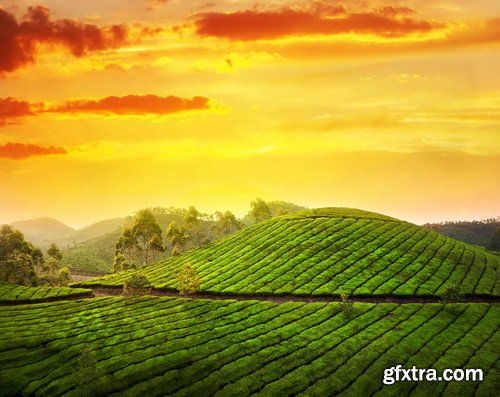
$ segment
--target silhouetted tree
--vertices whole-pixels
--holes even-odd
[[[492,237],[491,241],[488,248],[491,250],[500,251],[500,227],[496,229],[496,230]]]

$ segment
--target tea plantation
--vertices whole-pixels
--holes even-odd
[[[483,249],[450,239],[418,226],[379,214],[342,208],[303,211],[265,221],[207,246],[160,262],[141,270],[155,288],[147,294],[172,294],[176,297],[140,296],[123,297],[105,296],[74,300],[71,295],[90,292],[84,289],[42,289],[0,284],[0,396],[198,396],[427,396],[496,396],[500,388],[500,257]],[[396,366],[435,369],[440,376],[444,369],[481,369],[484,379],[471,381],[400,381],[390,385],[384,384],[384,369]],[[209,299],[183,299],[175,292],[179,271],[187,262],[197,270],[202,279],[201,289]],[[119,289],[112,290],[98,287],[119,287],[137,271],[129,271],[77,284],[93,288],[96,295],[119,293]],[[437,303],[451,287],[458,288],[458,302]],[[328,302],[343,293],[349,293],[354,301]],[[65,295],[69,300],[39,303],[46,297]],[[230,294],[239,299],[227,299]]]
[[[355,303],[352,318],[346,318],[337,303],[282,303],[226,300],[222,301],[148,297],[126,299],[108,297],[84,300],[2,308],[0,315],[0,382],[2,395],[72,396],[89,395],[124,396],[245,396],[249,395],[276,396],[374,395],[379,396],[433,395],[462,396],[478,394],[493,396],[500,386],[498,354],[500,347],[500,306],[488,304],[458,304],[451,306],[436,304],[375,304]],[[383,369],[397,364],[431,368],[481,368],[484,372],[483,382],[400,382],[389,386],[382,383]],[[96,363],[93,367],[82,359],[82,353],[87,348]],[[91,383],[82,382],[82,374],[90,375]]]
[[[7,283],[0,280],[0,302],[33,302],[60,299],[71,297],[84,297],[92,294],[92,290],[80,288],[56,287],[39,287],[33,288]]]
[[[313,209],[275,218],[249,228],[206,246],[177,257],[170,258],[141,270],[156,288],[177,288],[177,274],[185,263],[191,264],[198,272],[203,281],[201,290],[214,293],[338,295],[344,293],[355,295],[384,295],[403,296],[424,295],[439,296],[450,286],[459,285],[462,293],[472,295],[500,295],[500,257],[481,248],[457,241],[421,227],[382,215],[359,210],[340,208]],[[120,286],[135,271],[129,271],[83,282],[78,286]]]

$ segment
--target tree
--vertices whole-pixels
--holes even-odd
[[[269,208],[265,201],[259,198],[258,198],[250,203],[251,207],[250,214],[253,219],[254,219],[255,223],[258,223],[268,219],[271,218],[271,213]]]
[[[190,238],[187,228],[184,225],[180,226],[176,221],[172,221],[167,228],[166,233],[166,237],[170,240],[172,247],[172,256],[174,256],[174,253],[178,254],[183,251],[183,250]]]
[[[35,267],[41,265],[44,261],[43,254],[40,249],[32,247],[32,244],[25,240],[22,233],[8,225],[3,225],[0,230],[0,278],[5,281],[26,285],[37,285],[37,279]]]
[[[67,268],[69,267],[61,267],[63,268],[59,269],[58,278],[58,285],[61,286],[68,286],[68,285],[71,281],[71,274],[69,269]]]
[[[353,303],[349,298],[349,294],[345,293],[341,293],[341,301],[340,305],[341,311],[345,319],[349,319],[352,317],[353,313]]]
[[[228,210],[223,213],[218,211],[215,214],[216,222],[214,225],[214,227],[217,237],[223,237],[228,235],[236,231],[241,229],[243,226],[241,222],[237,220],[234,214]]]
[[[63,255],[59,248],[55,245],[53,242],[47,251],[47,255],[57,261],[61,261],[63,257]]]
[[[492,237],[491,241],[488,248],[491,250],[498,251],[500,251],[500,227],[496,229],[496,230]]]
[[[202,281],[197,272],[195,268],[188,263],[185,263],[178,276],[179,285],[178,289],[180,294],[184,295],[187,294],[191,294],[198,291],[200,285]]]
[[[198,248],[210,241],[208,237],[202,230],[202,219],[205,215],[200,212],[194,207],[190,206],[187,211],[183,219],[184,221],[187,232],[193,245]]]
[[[155,260],[163,251],[163,245],[161,229],[152,213],[148,210],[141,210],[137,215],[134,224],[130,227],[125,228],[116,245],[116,256],[123,255],[126,260],[121,262],[122,266],[125,261],[131,266],[142,267],[146,266]]]
[[[42,265],[37,268],[38,272],[38,277],[41,283],[46,285],[53,286],[60,286],[61,281],[64,283],[61,285],[67,285],[71,280],[71,275],[68,268],[63,273],[62,277],[60,277],[61,263],[63,255],[59,248],[55,244],[51,244],[51,245],[47,251],[47,258]],[[67,270],[69,274],[65,274]]]
[[[135,223],[132,228],[132,234],[136,242],[136,246],[140,257],[139,264],[146,267],[153,258],[163,251],[162,240],[162,233],[161,229],[152,213],[148,210],[143,210],[138,213]]]

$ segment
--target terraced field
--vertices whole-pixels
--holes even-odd
[[[7,283],[0,280],[0,302],[34,302],[52,300],[73,297],[84,297],[92,294],[92,290],[80,288],[58,287],[48,288],[50,287],[28,287]]]
[[[302,211],[273,219],[246,229],[202,248],[163,261],[141,270],[149,279],[155,288],[173,289],[177,287],[177,275],[184,264],[189,263],[196,269],[203,280],[200,290],[212,293],[330,295],[345,293],[364,296],[439,296],[450,286],[458,284],[465,295],[500,296],[500,256],[490,253],[483,249],[460,242],[415,225],[382,215],[358,210],[341,208],[327,208]],[[120,286],[135,271],[130,271],[83,282],[79,286]]]
[[[493,396],[500,388],[500,369],[498,354],[500,347],[500,306],[485,304],[457,304],[452,307],[435,304],[355,304],[353,317],[348,320],[342,314],[338,303],[276,303],[249,301],[220,301],[149,297],[131,299],[107,297],[47,304],[2,307],[0,314],[0,390],[2,395],[75,396],[84,394],[114,396],[155,396],[166,395],[189,396],[244,396],[257,393],[262,396],[368,395],[383,396],[432,395],[462,396],[475,395]],[[400,382],[390,386],[382,385],[383,369],[397,364],[430,368],[481,368],[484,372],[484,382]],[[79,359],[84,348],[88,348],[97,361],[92,389],[85,389],[79,381],[80,374],[85,371]]]

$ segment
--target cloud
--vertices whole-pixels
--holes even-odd
[[[56,106],[46,110],[50,112],[69,113],[98,113],[124,115],[139,115],[148,114],[163,115],[186,111],[197,110],[205,110],[210,108],[209,99],[201,96],[196,96],[191,99],[187,99],[174,96],[161,97],[154,95],[128,95],[123,97],[109,96],[101,99],[93,100],[85,99],[68,101],[63,105]]]
[[[70,19],[51,20],[49,8],[42,6],[29,7],[27,12],[20,22],[13,15],[0,7],[0,67],[0,73],[13,71],[28,64],[35,62],[41,44],[63,46],[75,57],[80,57],[90,52],[119,47],[127,42],[128,30],[124,25],[115,25],[103,28],[93,24],[84,23]]]
[[[9,159],[19,160],[26,159],[32,157],[38,156],[57,155],[67,154],[68,153],[66,149],[62,147],[48,146],[41,146],[32,144],[16,143],[9,142],[0,146],[0,158]]]
[[[414,11],[406,7],[385,7],[365,12],[347,12],[343,6],[324,1],[311,2],[307,7],[286,7],[271,11],[260,11],[255,9],[226,13],[218,12],[200,13],[194,15],[194,22],[196,33],[203,36],[211,36],[227,38],[233,40],[247,41],[267,39],[276,39],[289,36],[304,35],[333,35],[349,33],[370,34],[386,37],[401,37],[414,33],[423,33],[442,28],[443,24],[439,22],[416,19],[407,16]]]
[[[4,125],[8,119],[13,118],[17,118],[32,115],[34,114],[32,110],[29,102],[25,101],[20,101],[15,99],[11,97],[5,98],[0,98],[0,126]]]

